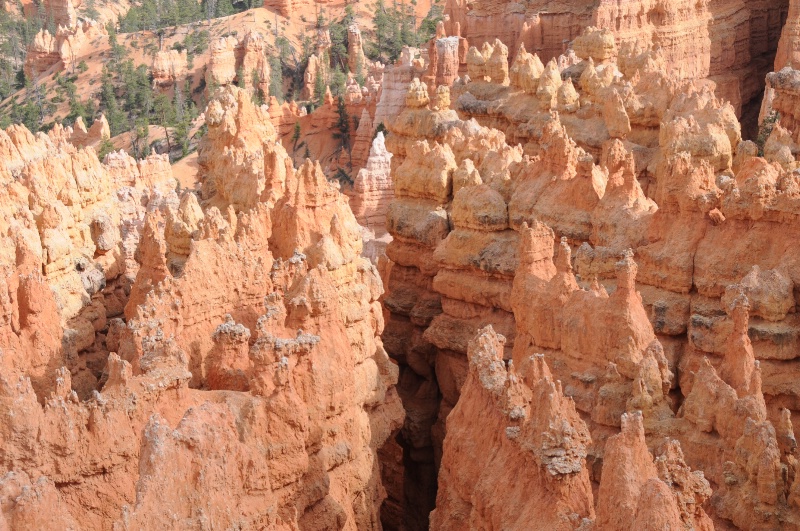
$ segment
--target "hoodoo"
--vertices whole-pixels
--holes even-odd
[[[135,0],[116,4],[64,0],[0,2],[0,530],[126,531],[167,529],[461,531],[800,530],[800,469],[794,413],[800,409],[800,0],[650,0],[385,2]]]

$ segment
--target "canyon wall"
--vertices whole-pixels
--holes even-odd
[[[258,90],[264,95],[269,94],[270,70],[267,45],[265,38],[260,32],[254,30],[246,32],[240,40],[234,36],[227,36],[219,38],[211,44],[208,65],[205,76],[207,85],[214,87],[231,85],[235,80],[252,91]],[[245,80],[238,80],[237,76],[241,73],[245,76]]]
[[[504,2],[449,0],[434,37],[419,49],[405,47],[393,66],[367,62],[360,26],[349,26],[348,64],[360,76],[347,80],[343,103],[354,120],[349,145],[332,135],[339,117],[331,90],[315,95],[316,80],[326,73],[330,34],[321,29],[303,82],[304,97],[322,100],[311,114],[296,102],[253,104],[253,92],[268,93],[270,47],[258,31],[218,38],[209,49],[207,130],[197,150],[197,189],[179,187],[164,154],[136,160],[119,150],[99,161],[96,150],[110,132],[106,118],[34,134],[15,124],[0,135],[0,529],[199,529],[374,530],[551,529],[559,530],[800,529],[800,486],[794,413],[800,411],[800,145],[799,0],[621,0]],[[70,60],[98,27],[74,17],[74,5],[66,2],[56,36],[43,31],[34,40],[24,68],[34,77]],[[153,84],[166,91],[186,75],[186,54],[163,50],[152,57]],[[749,142],[745,122],[766,81],[760,136]],[[277,0],[265,6],[288,15],[299,3]],[[335,178],[336,168],[350,168],[351,185]],[[243,71],[246,88],[233,86]]]
[[[794,341],[797,281],[795,158],[787,139],[774,133],[764,158],[758,157],[758,145],[743,140],[734,107],[714,94],[714,84],[669,76],[663,47],[638,50],[618,45],[610,32],[591,28],[575,40],[573,54],[546,64],[521,46],[514,57],[499,39],[468,51],[467,75],[449,89],[455,112],[431,105],[428,87],[416,80],[408,88],[405,110],[390,124],[388,140],[395,191],[386,222],[393,239],[385,252],[392,262],[384,304],[389,312],[384,339],[389,354],[401,364],[399,391],[408,415],[400,439],[405,451],[405,525],[416,530],[427,526],[426,509],[436,503],[430,525],[448,529],[447,514],[456,511],[474,525],[517,526],[515,516],[487,504],[485,492],[497,492],[500,469],[518,469],[524,461],[532,483],[565,528],[578,528],[583,519],[604,523],[602,485],[606,482],[609,445],[621,430],[623,415],[641,411],[644,444],[656,455],[703,472],[708,484],[694,494],[709,514],[691,517],[731,522],[741,529],[797,525],[797,515],[789,497],[795,463],[791,414],[798,409],[797,390],[791,383],[800,351]],[[582,483],[580,466],[602,491],[595,495],[596,516],[563,491],[553,492],[543,455],[529,438],[537,429],[526,425],[533,413],[512,414],[514,400],[544,393],[545,376],[526,378],[523,366],[540,353],[559,389],[547,395],[569,397],[589,432],[584,451],[575,447],[574,472],[558,481]],[[489,324],[502,338],[490,349],[516,370],[473,359],[470,343]],[[491,429],[461,420],[473,415],[491,419],[490,409],[508,416]],[[479,466],[463,462],[464,456],[491,453],[499,460]],[[645,481],[635,489],[651,499],[665,486]],[[708,415],[722,415],[726,403],[739,404],[733,417],[709,422]],[[764,461],[763,476],[751,470],[750,451]],[[470,482],[457,467],[465,467],[486,481]],[[657,448],[664,437],[676,440],[679,447]],[[761,476],[772,485],[756,497]],[[558,405],[559,414],[574,419],[567,406]],[[714,414],[695,409],[712,403]],[[631,520],[636,516],[637,500],[632,499]],[[756,438],[765,449],[753,450]]]
[[[537,53],[545,62],[566,52],[568,45],[588,27],[607,29],[612,32],[619,47],[640,50],[653,46],[660,47],[670,72],[683,79],[711,77],[717,84],[717,95],[730,101],[738,111],[760,97],[764,75],[769,72],[788,8],[788,0],[775,1],[713,0],[706,2],[695,2],[687,0],[635,0],[629,1],[591,0],[556,4],[543,0],[523,4],[481,0],[467,4],[458,0],[450,0],[445,5],[447,35],[456,35],[456,24],[460,29],[460,35],[477,47],[498,37],[514,54],[521,44],[529,51]]]
[[[201,146],[200,166],[206,185],[200,193],[184,190],[177,194],[168,165],[160,156],[138,162],[118,152],[99,162],[91,148],[79,149],[14,126],[0,135],[3,153],[4,204],[14,209],[3,231],[2,399],[0,518],[4,528],[145,529],[216,527],[254,529],[380,529],[378,511],[385,494],[376,452],[401,424],[404,415],[394,387],[398,371],[382,348],[381,282],[376,269],[362,257],[357,226],[344,198],[324,177],[319,166],[309,161],[296,170],[278,140],[267,113],[252,106],[248,92],[230,87],[215,94],[205,115],[210,129]],[[84,325],[92,332],[94,348],[83,346]],[[153,173],[162,161],[160,178]]]
[[[797,51],[800,47],[800,4],[795,0],[791,0],[789,17],[783,31],[774,67],[775,71],[766,76],[766,89],[759,118],[764,144],[764,151],[769,151],[787,161],[793,160],[794,155],[800,151],[798,144],[800,137],[800,115],[796,108],[800,94],[800,63],[797,58]]]
[[[25,57],[24,72],[29,79],[37,80],[39,76],[48,72],[51,68],[62,69],[68,68],[74,73],[76,66],[76,58],[81,56],[90,42],[105,34],[105,28],[92,20],[84,20],[68,26],[59,25],[53,35],[47,29],[43,29],[38,32],[29,46]]]

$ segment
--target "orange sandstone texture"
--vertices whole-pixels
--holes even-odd
[[[358,228],[344,198],[326,179],[312,161],[294,170],[265,113],[254,108],[245,90],[222,89],[209,104],[209,133],[201,148],[200,169],[208,185],[199,196],[141,177],[146,161],[137,164],[123,154],[111,154],[102,165],[90,148],[79,151],[14,127],[1,134],[5,204],[15,209],[4,230],[3,369],[0,379],[2,466],[0,518],[4,528],[145,529],[218,527],[252,529],[379,529],[379,508],[385,495],[377,452],[401,424],[403,413],[396,391],[397,369],[382,348],[381,282],[376,269],[362,257]],[[102,340],[101,378],[80,392],[66,345],[82,336],[64,332],[60,322],[77,313]],[[103,253],[112,253],[129,282],[123,304],[113,310],[106,299],[90,312],[89,296],[70,291],[71,276],[82,287],[78,260],[87,260],[82,271],[107,268]],[[148,195],[147,209],[121,200],[131,194]],[[109,224],[96,216],[98,200],[113,218]],[[68,264],[51,273],[42,264]],[[128,254],[127,237],[138,239]],[[123,233],[106,234],[105,225]]]
[[[348,79],[344,99],[349,114],[361,117],[346,157],[329,134],[338,117],[332,93],[313,94],[331,38],[321,30],[303,83],[304,97],[321,97],[324,104],[308,115],[294,102],[253,105],[252,96],[270,77],[266,40],[255,30],[212,42],[206,77],[216,87],[204,115],[208,130],[197,153],[198,190],[180,190],[164,155],[138,161],[118,151],[99,161],[94,150],[109,131],[104,119],[35,135],[14,125],[0,135],[0,529],[555,529],[559,530],[790,529],[800,527],[800,484],[793,414],[800,410],[798,288],[800,281],[800,185],[796,2],[759,0],[543,2],[451,1],[433,39],[420,49],[405,48],[394,66],[367,62],[364,53],[366,27],[349,27],[348,63],[364,80]],[[35,75],[69,61],[94,25],[71,18],[76,5],[44,3],[65,21],[55,37],[43,31],[33,43],[25,69]],[[775,73],[768,75],[762,118],[779,112],[777,125],[757,143],[745,140],[738,117],[756,98],[776,47]],[[151,60],[155,85],[166,90],[186,74],[185,56],[161,51]],[[276,0],[265,6],[284,15],[311,10],[311,2]],[[325,173],[348,164],[353,168],[351,189],[329,182]],[[296,124],[317,162],[300,159],[292,139]],[[385,230],[393,240],[376,244],[363,235]],[[232,86],[243,70],[246,89]]]
[[[57,70],[68,67],[73,73],[80,58],[86,51],[90,43],[106,33],[105,28],[93,20],[84,20],[70,25],[58,25],[55,34],[51,34],[47,29],[42,29],[35,37],[29,46],[25,59],[24,70],[27,77],[36,80],[41,75],[53,68]]]
[[[529,478],[535,499],[554,499],[537,510],[553,527],[623,529],[637,521],[645,529],[674,525],[710,530],[713,521],[743,529],[793,528],[800,517],[792,498],[796,463],[792,413],[798,410],[798,390],[793,383],[800,347],[796,341],[797,228],[798,196],[793,121],[783,119],[762,148],[743,139],[735,108],[717,96],[709,80],[682,80],[669,75],[663,49],[621,47],[608,31],[591,28],[574,42],[574,51],[546,63],[522,46],[511,59],[501,39],[469,50],[466,73],[448,89],[454,110],[438,108],[425,84],[415,79],[408,87],[405,110],[388,126],[395,196],[388,209],[387,228],[394,238],[385,251],[391,263],[384,302],[388,315],[384,340],[390,355],[401,363],[399,391],[408,415],[400,439],[405,451],[404,494],[395,502],[406,509],[406,526],[419,529],[427,525],[426,508],[436,502],[430,525],[448,529],[456,513],[463,528],[525,528],[515,513],[487,500],[512,482],[504,474]],[[528,416],[512,417],[512,382],[525,381],[530,397],[542,382],[526,379],[524,365],[534,355],[542,355],[562,396],[570,398],[588,432],[584,464],[594,486],[592,513],[575,507],[572,489],[557,490],[545,481],[537,446],[508,440],[507,429],[524,426]],[[478,369],[471,345],[488,324],[505,339],[492,342],[493,371]],[[625,457],[609,458],[635,442],[639,450]],[[628,466],[641,469],[635,481],[626,474]],[[625,519],[614,515],[621,504],[629,508]]]
[[[181,51],[173,50],[161,50],[155,53],[151,70],[153,78],[153,86],[161,88],[166,88],[172,86],[187,75],[187,54],[186,50]]]
[[[515,54],[520,45],[540,55],[545,62],[557,57],[589,26],[608,30],[619,49],[640,50],[656,45],[661,48],[669,71],[683,78],[710,77],[718,84],[718,95],[731,101],[737,111],[751,102],[759,103],[761,78],[769,71],[789,4],[789,0],[711,0],[703,3],[686,0],[611,0],[564,2],[537,0],[521,5],[495,0],[480,0],[473,2],[447,0],[444,11],[448,18],[445,24],[447,35],[460,35],[477,47],[498,37]],[[785,56],[791,46],[781,46]]]

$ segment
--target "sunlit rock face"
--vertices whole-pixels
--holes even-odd
[[[137,162],[120,151],[99,162],[92,148],[78,149],[61,138],[33,135],[16,125],[2,133],[4,198],[3,253],[2,388],[2,511],[0,521],[14,529],[147,529],[216,527],[254,529],[380,529],[379,510],[385,495],[378,451],[401,425],[404,415],[395,387],[399,373],[382,347],[383,316],[378,300],[383,290],[376,268],[361,256],[360,231],[346,200],[311,161],[296,170],[279,144],[267,114],[253,106],[246,90],[221,89],[210,102],[200,168],[207,186],[200,192],[177,190],[166,159],[159,156]]]
[[[598,23],[573,40],[570,52],[545,62],[527,42],[504,48],[471,40],[464,71],[449,88],[450,106],[439,109],[422,80],[409,83],[404,110],[391,124],[386,142],[391,158],[394,197],[388,208],[387,227],[394,238],[385,251],[391,261],[384,304],[389,313],[383,342],[402,370],[398,387],[408,416],[400,438],[406,456],[405,491],[399,493],[408,523],[442,528],[516,527],[528,508],[549,519],[549,528],[625,528],[633,521],[711,529],[721,518],[742,529],[795,525],[798,517],[789,498],[794,485],[795,447],[791,418],[798,392],[789,382],[800,351],[793,337],[797,335],[795,286],[798,279],[795,238],[799,196],[795,184],[796,129],[788,111],[761,145],[743,139],[736,109],[709,80],[711,69],[692,76],[671,72],[665,46],[634,48]],[[527,410],[547,383],[549,400],[558,401],[561,416],[573,406],[582,424],[569,420],[560,423],[588,436],[572,438],[576,469],[557,484],[573,486],[560,492],[548,482],[540,445],[524,435],[542,430]],[[488,491],[515,495],[504,475],[513,472],[538,494],[514,511],[486,502]],[[531,359],[548,370],[535,379],[526,376]],[[595,487],[588,502],[581,469]],[[675,474],[687,479],[686,488],[673,490]],[[624,474],[627,465],[641,471],[635,482]],[[507,57],[508,65],[487,66],[494,56]],[[787,91],[772,101],[787,110]],[[466,455],[490,455],[490,461],[477,463]],[[639,450],[611,458],[630,445]],[[437,508],[428,520],[423,504]]]

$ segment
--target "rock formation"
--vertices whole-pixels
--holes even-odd
[[[308,100],[312,100],[321,96],[315,93],[317,80],[321,75],[324,80],[327,75],[328,66],[324,60],[327,56],[327,52],[331,45],[330,35],[327,30],[319,29],[317,33],[316,50],[309,58],[304,77],[304,83],[302,93],[302,97]],[[353,55],[355,61],[358,52],[354,47]],[[348,60],[350,57],[350,50],[348,50]]]
[[[744,141],[734,107],[719,99],[706,81],[680,81],[665,75],[663,51],[615,48],[606,31],[590,29],[575,50],[577,56],[544,64],[522,46],[508,68],[488,65],[498,46],[474,47],[467,58],[468,75],[452,85],[456,114],[432,105],[422,82],[409,84],[405,109],[390,125],[387,147],[391,153],[395,191],[386,222],[393,239],[386,251],[391,263],[384,303],[389,313],[384,339],[389,354],[401,364],[400,392],[408,417],[400,438],[405,452],[405,492],[397,504],[406,508],[405,524],[418,529],[434,496],[432,472],[439,468],[439,504],[479,523],[495,516],[468,489],[483,487],[447,479],[463,461],[463,449],[448,459],[449,422],[462,402],[470,372],[469,342],[488,324],[505,337],[503,359],[512,359],[517,372],[532,354],[542,354],[565,396],[572,398],[592,436],[585,460],[591,482],[602,485],[609,438],[622,430],[623,416],[640,410],[646,445],[655,456],[681,454],[660,444],[664,437],[679,441],[685,465],[704,473],[709,485],[697,483],[691,496],[715,518],[725,518],[741,528],[793,526],[798,518],[780,492],[790,492],[792,479],[775,479],[760,498],[754,492],[762,478],[789,478],[795,462],[792,452],[772,451],[794,438],[786,432],[797,393],[784,374],[797,358],[795,342],[783,343],[781,334],[796,335],[794,287],[797,276],[793,235],[796,203],[793,122],[775,128],[760,159],[755,144]],[[631,519],[643,522],[656,516],[646,508],[665,496],[666,475],[648,472],[629,503]],[[718,436],[694,436],[717,429],[690,413],[698,403],[741,404]],[[673,516],[698,528],[708,528],[708,517],[685,507],[684,491],[661,510],[667,524]],[[758,473],[749,456],[757,439],[768,449],[757,451],[766,471]],[[705,357],[712,363],[701,375],[714,391],[694,389]],[[483,433],[458,434],[456,440],[483,440]],[[491,444],[506,440],[499,426]],[[598,495],[598,519],[609,522],[600,510],[603,496]],[[431,522],[446,525],[437,509]],[[453,493],[441,491],[443,480],[448,482]],[[724,456],[710,447],[731,449]],[[739,496],[754,501],[737,506]]]
[[[56,124],[47,136],[56,144],[61,143],[72,144],[74,147],[81,148],[90,146],[97,149],[102,141],[110,138],[110,127],[104,115],[101,114],[92,124],[88,129],[87,129],[82,117],[78,116],[72,126],[63,126],[60,124]]]
[[[94,365],[94,357],[104,340],[109,319],[121,315],[127,287],[137,268],[131,263],[136,240],[135,227],[144,215],[144,205],[175,186],[166,157],[154,156],[136,163],[124,154],[115,154],[102,164],[91,147],[82,148],[100,140],[93,136],[107,124],[102,118],[87,133],[81,122],[76,123],[76,130],[54,128],[49,137],[42,134],[34,136],[21,126],[12,126],[0,134],[4,163],[0,170],[0,177],[5,192],[2,200],[7,218],[2,230],[4,283],[7,295],[4,341],[4,373],[11,381],[23,376],[29,379],[41,401],[47,397],[53,385],[53,371],[65,365],[73,375],[73,387],[84,399],[103,369]],[[127,166],[124,180],[112,169],[110,160],[121,159]],[[79,148],[68,142],[74,138]]]
[[[55,27],[61,26],[66,27],[74,27],[78,22],[76,8],[80,7],[82,1],[78,0],[73,3],[73,0],[45,0],[43,3],[44,12],[48,20],[51,20]]]
[[[591,2],[448,0],[433,38],[418,49],[405,47],[393,65],[368,62],[363,52],[372,32],[355,23],[348,28],[348,77],[341,95],[353,123],[349,154],[332,132],[339,118],[331,90],[317,92],[328,75],[331,35],[321,29],[298,91],[317,108],[271,98],[256,107],[253,92],[268,93],[270,46],[257,31],[218,33],[208,52],[205,132],[196,153],[196,189],[181,188],[163,154],[137,160],[118,150],[99,160],[95,150],[111,131],[102,115],[88,129],[82,118],[35,135],[15,124],[0,134],[0,529],[358,529],[755,530],[800,528],[800,485],[794,413],[799,412],[800,287],[800,67],[797,59],[800,4],[793,0],[598,0]],[[64,20],[54,35],[42,30],[32,43],[24,68],[34,79],[72,61],[97,25],[76,17],[74,4],[43,4]],[[187,75],[185,54],[163,50],[152,58],[153,85],[165,90]],[[305,2],[268,1],[264,9],[297,17]],[[766,78],[759,135],[750,124]],[[333,178],[338,168],[350,168],[352,180]]]
[[[240,43],[240,50],[237,56],[237,68],[241,70],[246,77],[245,85],[253,90],[257,90],[265,96],[269,94],[270,72],[269,58],[270,53],[267,47],[267,43],[263,35],[257,31],[250,31],[245,34]]]
[[[783,27],[775,59],[774,70],[779,71],[786,67],[796,68],[800,66],[800,58],[797,53],[800,53],[800,4],[795,0],[790,0],[786,23]]]
[[[91,148],[80,150],[13,126],[0,135],[4,208],[10,208],[3,230],[3,306],[0,399],[3,403],[0,522],[12,528],[148,529],[201,526],[283,529],[378,529],[383,489],[377,451],[397,429],[404,416],[394,386],[398,374],[381,345],[382,314],[378,300],[383,288],[375,268],[360,256],[360,235],[345,198],[323,177],[320,167],[310,162],[295,170],[279,144],[267,113],[253,107],[246,91],[228,87],[210,102],[201,169],[209,185],[199,197],[155,177],[159,171],[171,179],[168,163],[160,157],[137,162],[122,153],[112,153],[100,164]],[[99,379],[88,381],[83,372],[97,373]]]
[[[759,117],[759,124],[761,128],[761,134],[770,134],[771,124],[778,120],[779,126],[771,130],[770,153],[770,158],[781,159],[784,163],[791,162],[800,150],[797,143],[800,138],[800,114],[795,109],[800,93],[800,76],[797,71],[800,66],[797,56],[800,45],[800,37],[797,20],[800,13],[800,5],[793,0],[790,4],[789,15],[781,36],[780,43],[774,66],[775,71],[766,76],[766,88]],[[765,145],[765,156],[767,150]]]
[[[238,40],[235,37],[230,36],[223,37],[213,42],[210,46],[210,56],[206,73],[206,84],[214,86],[222,86],[227,85],[233,82],[236,76],[236,64],[235,49],[238,44]]]
[[[348,65],[349,71],[355,75],[366,76],[367,60],[364,53],[361,32],[357,23],[353,22],[347,29],[348,35]]]
[[[376,127],[381,124],[388,127],[390,122],[398,116],[405,106],[406,94],[409,83],[414,79],[421,77],[425,69],[423,64],[415,62],[416,49],[404,47],[400,56],[394,65],[383,72],[380,96],[373,120]]]
[[[368,159],[376,133],[372,118],[368,109],[364,107],[358,121],[358,126],[354,134],[351,153],[351,162],[356,173],[366,166]]]
[[[40,75],[46,72],[53,67],[60,68],[69,68],[74,71],[76,65],[76,58],[80,56],[84,47],[97,37],[106,32],[103,27],[90,20],[68,26],[58,26],[54,36],[46,28],[39,31],[28,48],[24,66],[25,75],[32,79],[36,79]]]
[[[503,360],[503,338],[488,326],[469,344],[469,371],[462,388],[463,397],[449,415],[440,474],[436,509],[431,516],[431,530],[498,528],[521,529],[533,522],[542,529],[576,529],[584,519],[594,517],[593,497],[585,460],[590,439],[589,433],[570,399],[564,397],[559,382],[554,381],[542,356],[528,358],[518,373],[513,363],[507,368]],[[502,486],[511,483],[516,486],[502,504],[487,503]],[[485,455],[487,459],[473,461],[473,467],[466,466],[459,458],[468,455]],[[474,421],[481,418],[481,426],[475,430]]]
[[[450,86],[458,76],[460,65],[466,61],[466,54],[462,53],[463,48],[469,48],[466,40],[457,35],[448,37],[445,32],[443,22],[438,22],[436,35],[428,44],[428,61],[427,72],[423,79],[431,88],[439,86]]]
[[[155,55],[151,70],[154,86],[160,88],[167,88],[173,86],[187,75],[188,70],[187,63],[187,51],[167,50],[160,50]]]
[[[478,49],[485,43],[498,39],[514,52],[522,45],[546,62],[564,53],[568,45],[590,27],[606,30],[613,36],[618,49],[639,50],[658,44],[668,69],[684,79],[709,77],[716,82],[719,96],[731,101],[737,112],[760,96],[760,81],[770,69],[788,7],[789,0],[745,2],[741,0],[721,0],[699,3],[680,0],[668,2],[645,0],[622,2],[603,0],[594,3],[574,2],[554,5],[546,0],[538,0],[513,9],[507,8],[507,4],[484,0],[469,3],[451,0],[444,7],[447,34],[462,36]],[[610,46],[610,39],[604,43],[576,42],[576,53],[587,45]],[[791,45],[781,45],[781,51],[789,50]]]
[[[389,204],[394,194],[392,180],[390,175],[392,154],[386,150],[383,132],[378,132],[373,142],[365,167],[359,171],[354,181],[350,201],[350,206],[358,222],[365,227],[383,229],[384,227]]]
[[[260,90],[262,94],[268,94],[270,75],[266,40],[259,31],[249,31],[239,40],[233,36],[222,37],[211,44],[210,51],[210,57],[206,74],[206,83],[213,87],[226,86],[234,82],[240,73],[245,76],[244,85],[253,90]],[[252,85],[257,81],[257,86]]]

